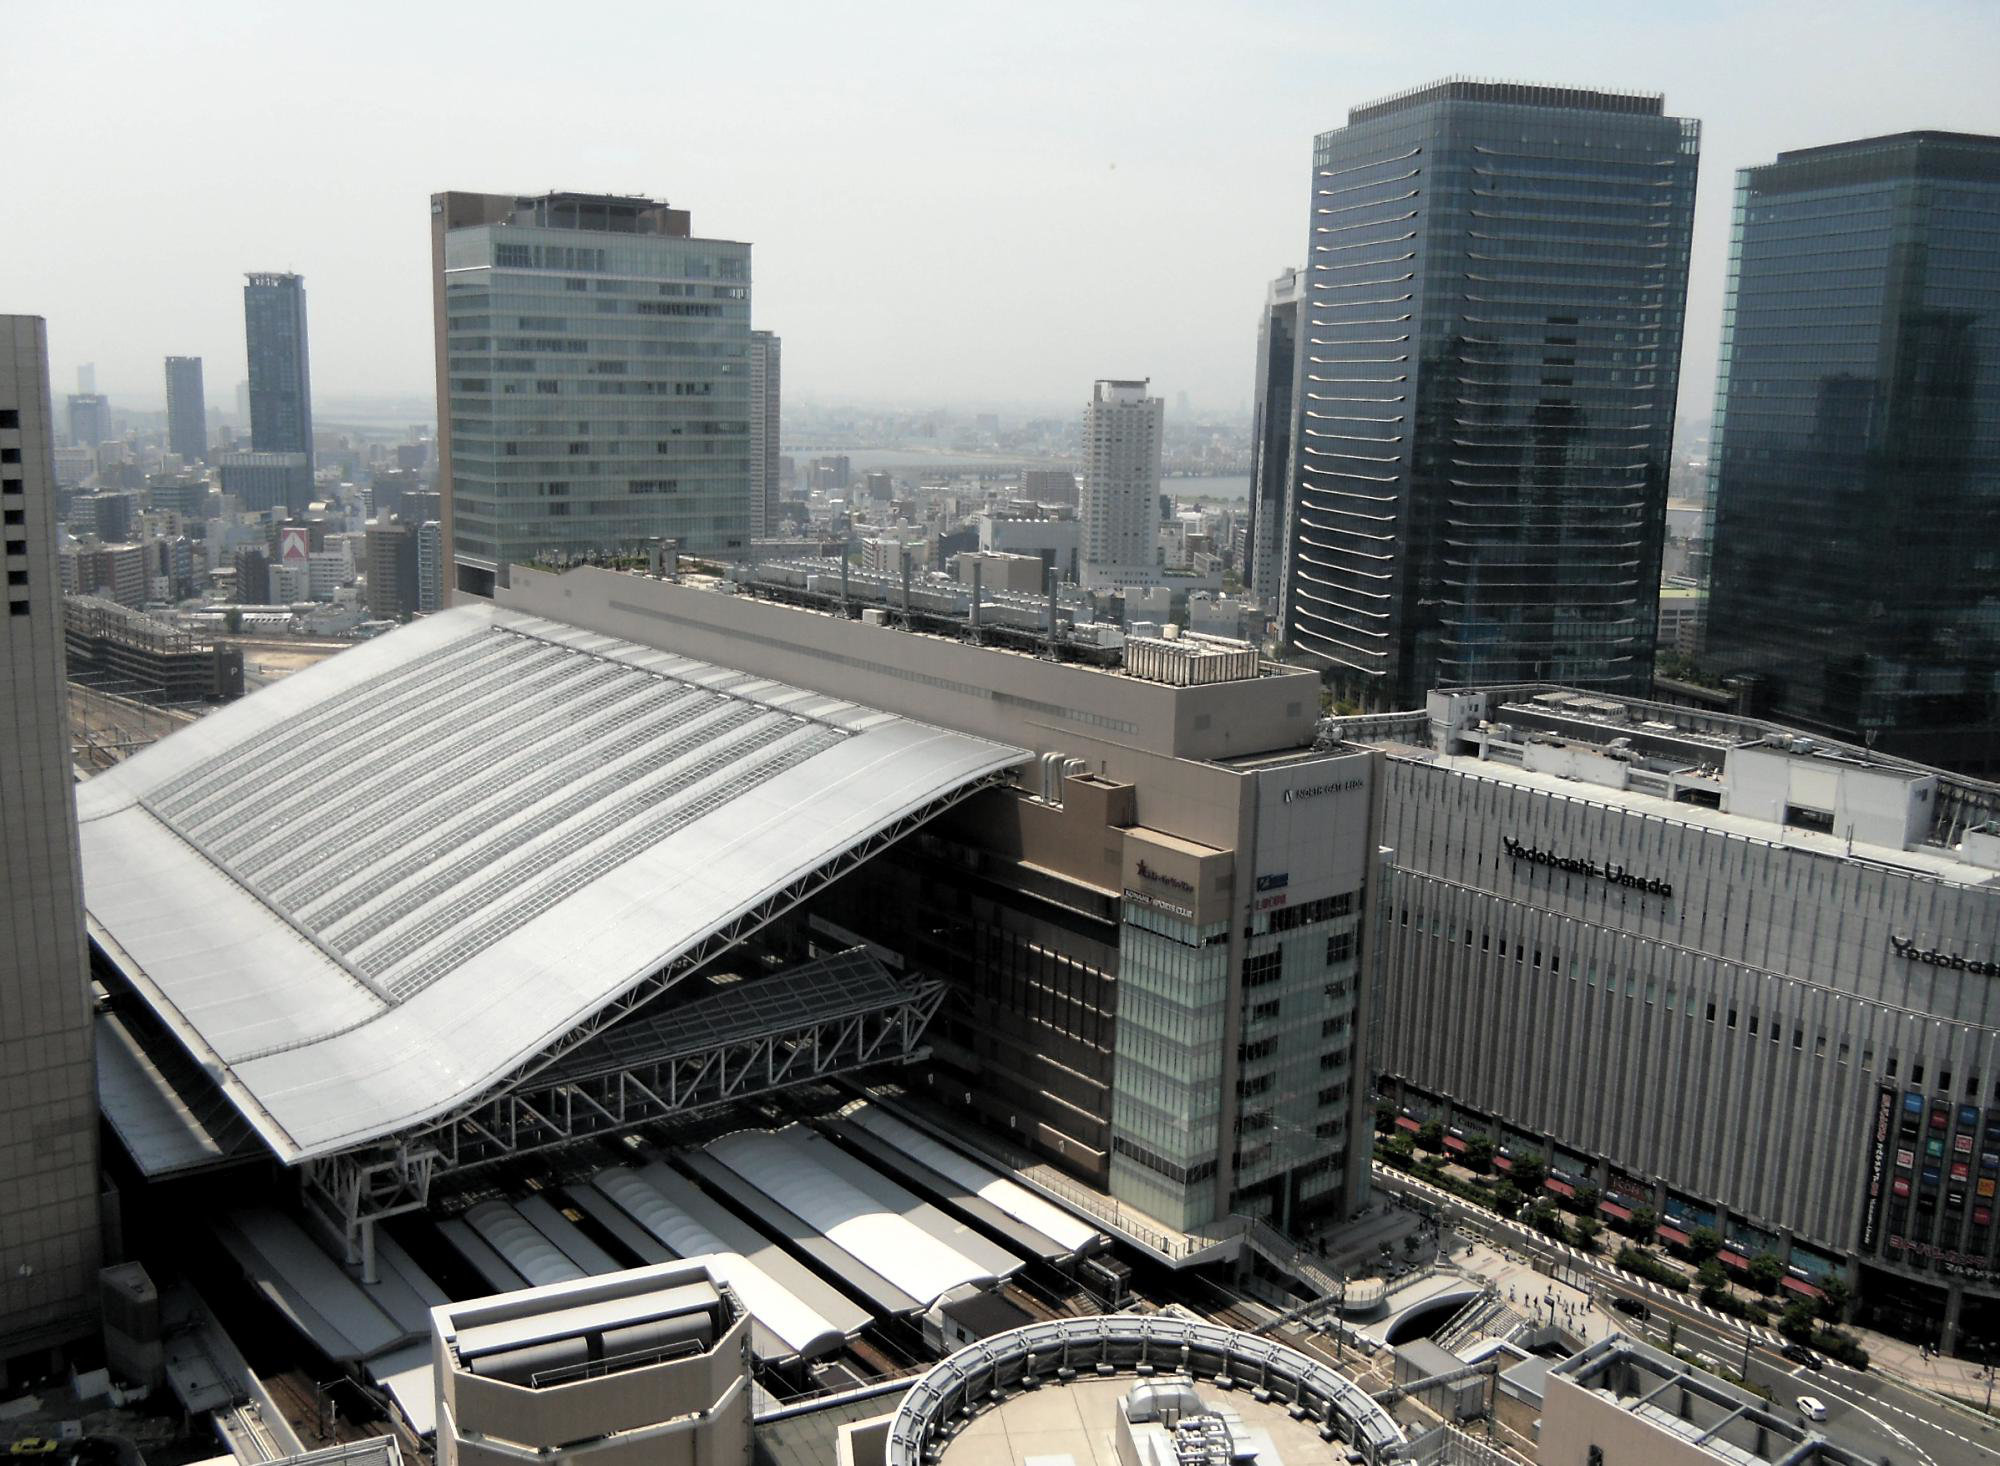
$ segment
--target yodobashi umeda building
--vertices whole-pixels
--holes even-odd
[[[1555,1192],[1597,1187],[1608,1220],[1653,1206],[1669,1242],[1709,1225],[1724,1235],[1723,1264],[1740,1270],[1766,1250],[1787,1262],[1786,1289],[1804,1297],[1835,1273],[1857,1285],[1862,1317],[1884,1328],[1968,1348],[2000,1337],[2000,1198],[2000,788],[1753,721],[1541,686],[1430,694],[1425,713],[1342,721],[1341,732],[1384,751],[1382,843],[1392,852],[1379,899],[1380,1079],[1408,1126],[1443,1120],[1450,1148],[1489,1134],[1501,1155],[1544,1155]]]

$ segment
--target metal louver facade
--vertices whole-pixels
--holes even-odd
[[[1699,141],[1699,123],[1665,115],[1661,97],[1450,80],[1350,112],[1349,125],[1316,138],[1293,439],[1296,465],[1287,516],[1280,614],[1291,652],[1330,670],[1349,694],[1368,706],[1411,706],[1430,688],[1542,679],[1607,690],[1641,691],[1650,678]]]

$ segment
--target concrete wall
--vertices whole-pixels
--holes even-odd
[[[1866,1202],[1869,1146],[1880,1087],[1932,1089],[1951,1074],[1950,1105],[1990,1103],[2000,1072],[2000,985],[1989,976],[1906,956],[1897,941],[1989,962],[2000,956],[2000,901],[1991,889],[1947,883],[1682,820],[1667,801],[1549,793],[1477,769],[1390,758],[1382,840],[1397,853],[1377,970],[1389,973],[1379,1070],[1476,1111],[1665,1184],[1838,1254],[1854,1247]],[[1559,858],[1621,867],[1633,876],[1672,886],[1666,896],[1508,854],[1508,838]]]
[[[55,551],[55,501],[44,323],[37,317],[0,316],[0,415],[0,497],[11,520],[4,528],[5,567],[26,580],[4,587],[9,610],[0,614],[0,1178],[0,1385],[7,1357],[88,1334],[95,1328],[99,1250],[98,1126],[65,682],[65,628]]]
[[[1694,1442],[1653,1426],[1595,1392],[1551,1374],[1547,1384],[1538,1443],[1538,1460],[1541,1466],[1716,1466],[1717,1457]],[[1602,1451],[1601,1457],[1592,1458],[1592,1448]]]
[[[1317,678],[1304,672],[1201,687],[1178,688],[1039,658],[604,570],[585,569],[558,576],[517,568],[500,604],[710,661],[994,740],[1082,759],[1091,771],[1137,787],[1137,821],[1224,849],[1236,845],[1240,778],[1232,771],[1198,761],[1241,757],[1310,745],[1317,720]]]

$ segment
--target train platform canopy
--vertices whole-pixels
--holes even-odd
[[[797,1124],[776,1131],[742,1130],[709,1142],[699,1153],[682,1157],[685,1163],[747,1211],[756,1214],[805,1245],[805,1234],[818,1244],[814,1257],[856,1295],[870,1298],[883,1313],[919,1312],[966,1284],[984,1289],[1017,1272],[1027,1261],[925,1203],[895,1181],[844,1152],[827,1139]]]
[[[917,821],[997,778],[1028,756],[1022,751],[546,619],[482,606],[454,608],[342,653],[203,718],[78,789],[87,920],[95,946],[285,1163],[340,1154],[450,1116],[604,1023],[676,968],[767,916]]]

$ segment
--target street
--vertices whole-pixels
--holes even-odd
[[[1885,1462],[1948,1466],[1974,1459],[2000,1459],[2000,1433],[1995,1424],[1885,1373],[1854,1370],[1830,1360],[1817,1372],[1791,1362],[1761,1342],[1750,1348],[1748,1379],[1772,1393],[1774,1408],[1796,1418],[1795,1400],[1801,1395],[1814,1395],[1829,1407],[1824,1428],[1838,1428],[1844,1438],[1863,1442]],[[1644,1321],[1619,1312],[1612,1315],[1627,1332],[1664,1347],[1671,1333],[1675,1345],[1735,1374],[1744,1368],[1746,1330],[1735,1321],[1716,1317],[1692,1300],[1631,1277],[1606,1259],[1580,1255],[1527,1228],[1482,1210],[1405,1174],[1377,1169],[1375,1184],[1439,1212],[1456,1230],[1544,1259],[1550,1270],[1579,1284],[1586,1280],[1593,1295],[1605,1301],[1614,1293],[1642,1300],[1649,1314]]]

